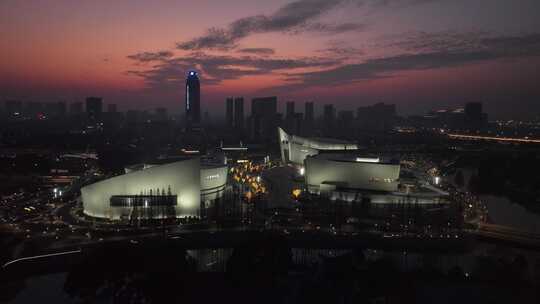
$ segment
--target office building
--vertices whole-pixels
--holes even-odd
[[[69,114],[73,116],[79,115],[82,114],[83,110],[83,104],[80,102],[73,102],[75,103],[71,103],[69,107]]]
[[[306,102],[305,104],[305,108],[304,117],[305,121],[309,122],[313,122],[314,120],[314,103],[312,102]]]
[[[357,110],[357,117],[356,117],[359,129],[363,131],[386,131],[391,129],[394,127],[396,116],[396,108],[395,104],[376,103],[376,104],[370,106],[360,107]]]
[[[103,103],[102,98],[98,97],[89,97],[87,98],[86,99],[86,109],[87,117],[90,122],[97,122],[101,120],[103,109]]]
[[[185,100],[185,107],[186,121],[188,126],[196,125],[200,124],[201,117],[200,108],[200,84],[198,75],[196,71],[189,71],[186,81]]]
[[[166,108],[161,107],[155,109],[155,120],[158,121],[167,121],[168,119],[168,112]]]
[[[234,100],[234,128],[238,131],[242,131],[244,127],[244,101],[243,97],[236,97]]]
[[[231,97],[230,97],[226,99],[226,108],[225,113],[226,123],[228,128],[232,129],[234,125],[234,99]]]
[[[295,105],[294,101],[288,101],[286,104],[286,119],[294,116],[295,110]]]
[[[277,125],[278,121],[277,108],[277,97],[274,96],[270,97],[253,98],[252,102],[250,122],[251,132],[251,136],[254,141],[267,143],[275,141],[277,137]]]

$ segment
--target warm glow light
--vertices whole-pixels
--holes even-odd
[[[357,162],[361,162],[376,163],[380,162],[380,159],[378,158],[369,158],[357,157],[356,160]]]

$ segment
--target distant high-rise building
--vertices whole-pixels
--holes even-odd
[[[294,116],[295,112],[295,105],[294,101],[288,101],[286,104],[286,118],[289,118]]]
[[[344,137],[352,136],[353,134],[354,133],[348,132],[353,128],[354,116],[354,112],[350,110],[341,110],[343,111],[339,111],[337,124]]]
[[[69,107],[69,114],[72,115],[80,115],[83,111],[83,104],[80,102],[74,102],[76,103],[71,103]]]
[[[359,107],[357,110],[357,117],[358,125],[360,130],[369,131],[381,131],[388,130],[392,128],[395,122],[396,114],[396,108],[395,104],[376,103],[376,104],[369,106]]]
[[[243,130],[244,126],[244,101],[243,97],[236,97],[234,100],[234,126],[236,130],[241,131]]]
[[[103,105],[102,98],[98,97],[90,97],[86,98],[86,110],[87,116],[89,120],[95,122],[100,120],[102,115],[103,109]]]
[[[226,110],[225,115],[226,113],[226,119],[227,127],[232,128],[234,124],[234,109],[233,111],[234,105],[234,101],[232,97],[230,97],[226,99]]]
[[[155,109],[155,116],[157,121],[167,121],[168,119],[168,112],[166,108],[160,107]]]
[[[335,116],[335,110],[334,105],[330,104],[326,104],[325,106],[324,104],[323,116],[324,120],[330,121],[334,120]]]
[[[62,101],[58,102],[57,103],[57,115],[60,117],[65,117],[67,113],[67,107],[66,102]]]
[[[468,102],[470,103],[466,103],[464,113],[465,111],[465,116],[466,120],[470,122],[481,121],[482,119],[482,103],[480,102]]]
[[[54,103],[46,103],[43,110],[43,114],[47,117],[52,118],[58,118],[64,116],[66,112],[66,106],[65,102],[56,102]]]
[[[110,113],[116,113],[117,111],[117,105],[115,104],[108,104],[107,109],[109,110],[106,110]]]
[[[314,103],[312,102],[306,102],[305,104],[305,108],[304,119],[307,121],[314,121]]]
[[[252,101],[250,123],[252,139],[263,142],[269,142],[277,140],[277,97],[274,96],[270,97],[253,98]]]
[[[252,103],[251,114],[253,115],[270,116],[274,116],[277,112],[277,97],[273,96],[271,97],[264,97],[254,98],[252,99]]]
[[[315,125],[314,120],[314,103],[312,102],[306,102],[305,105],[304,114],[304,118],[301,124],[300,132],[303,136],[307,136],[309,137],[314,136],[314,129]]]
[[[188,125],[200,124],[201,113],[200,112],[200,85],[199,78],[197,72],[192,70],[188,72],[188,75],[186,80],[185,101],[186,120]]]
[[[143,117],[143,114],[140,112],[142,111],[134,110],[128,110],[126,113],[126,122],[129,124],[136,124],[142,121]]]
[[[330,136],[333,132],[334,127],[335,123],[335,110],[334,105],[330,104],[325,104],[327,105],[324,105],[323,113],[324,133],[326,136]]]
[[[335,119],[335,110],[334,105],[330,104],[325,104],[323,110],[323,118],[325,122],[327,122],[332,123]]]
[[[477,130],[485,126],[487,123],[488,118],[486,113],[483,113],[483,107],[481,102],[470,102],[466,103],[464,111],[465,119],[465,127],[469,129],[475,129]]]

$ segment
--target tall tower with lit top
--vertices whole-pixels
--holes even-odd
[[[185,100],[185,105],[186,119],[188,126],[200,124],[200,84],[198,75],[196,71],[191,70],[188,73],[186,81]]]

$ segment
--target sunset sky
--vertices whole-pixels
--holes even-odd
[[[202,107],[214,115],[222,115],[225,99],[228,95],[251,97],[277,94],[281,104],[287,100],[316,102],[320,109],[324,103],[333,103],[340,109],[350,109],[380,101],[397,104],[399,114],[421,113],[438,107],[459,105],[469,101],[482,101],[491,117],[516,117],[531,118],[540,114],[540,0],[310,0],[288,1],[277,0],[179,1],[19,1],[2,0],[0,6],[0,100],[15,99],[42,101],[83,101],[86,96],[102,96],[106,103],[117,103],[121,110],[167,107],[173,112],[181,112],[186,70],[197,69],[201,76]]]

